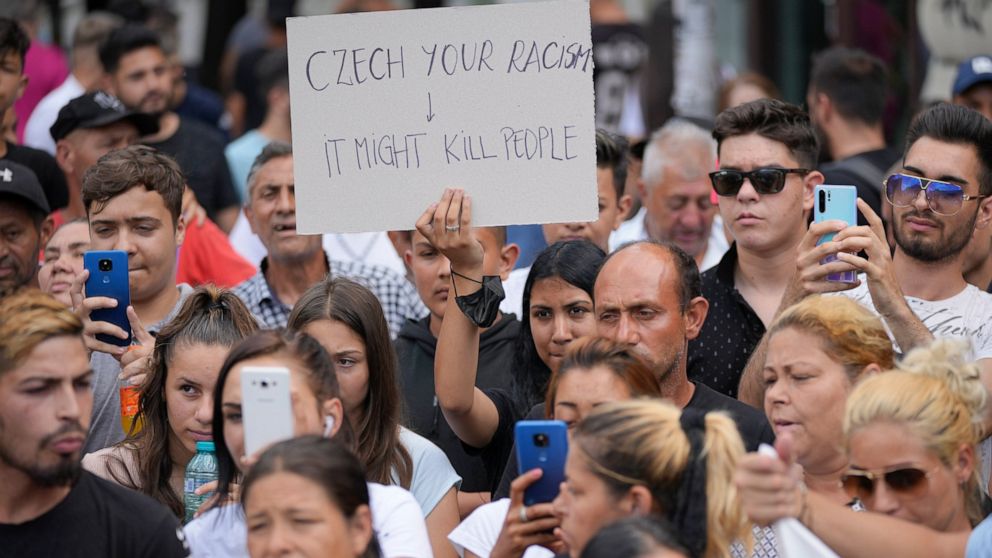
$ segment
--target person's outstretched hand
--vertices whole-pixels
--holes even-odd
[[[795,464],[792,436],[788,433],[784,433],[777,437],[775,445],[778,457],[770,456],[755,452],[745,455],[738,464],[735,481],[740,493],[744,509],[750,519],[758,525],[767,526],[778,520],[790,517],[799,518],[803,508],[803,489],[801,485],[801,467]]]

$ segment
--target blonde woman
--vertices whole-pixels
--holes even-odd
[[[860,377],[893,367],[893,346],[880,319],[853,300],[841,297],[811,296],[784,311],[769,328],[767,355],[762,377],[765,388],[764,410],[777,436],[791,433],[796,461],[803,469],[804,480],[809,489],[820,493],[841,504],[853,504],[852,500],[841,488],[839,481],[849,466],[842,430],[845,405],[849,395]]]
[[[754,454],[742,459],[737,479],[748,516],[761,525],[785,517],[797,517],[839,554],[846,557],[897,556],[962,556],[971,528],[981,520],[980,490],[976,473],[976,444],[982,434],[982,418],[987,397],[976,366],[966,360],[966,346],[958,341],[942,340],[910,352],[895,370],[865,379],[851,392],[843,423],[850,456],[850,466],[841,481],[850,496],[858,498],[871,513],[855,513],[812,491],[806,492],[789,472],[788,462]],[[789,454],[790,434],[779,438],[780,454]]]
[[[602,527],[620,518],[636,515],[657,515],[667,518],[684,539],[692,554],[707,558],[729,558],[732,543],[749,537],[749,529],[732,476],[745,448],[733,420],[721,412],[703,413],[694,409],[681,410],[661,400],[632,400],[601,405],[574,428],[566,465],[566,481],[553,505],[561,519],[560,533],[572,558],[578,558],[591,537]]]

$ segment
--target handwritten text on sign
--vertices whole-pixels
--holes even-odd
[[[474,222],[483,225],[596,220],[597,214],[591,44],[587,1],[567,1],[292,18],[288,20],[290,76],[298,229],[302,233],[379,231],[411,228],[422,211],[448,186],[464,187],[474,199]]]

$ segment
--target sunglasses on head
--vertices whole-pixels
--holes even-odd
[[[964,194],[962,186],[948,182],[929,179],[901,173],[897,173],[888,177],[883,183],[887,199],[894,207],[907,207],[913,205],[918,198],[920,191],[924,192],[929,209],[938,215],[951,216],[960,211],[965,201],[978,200],[988,196]]]
[[[915,467],[907,467],[879,473],[859,470],[850,470],[841,477],[841,483],[848,496],[864,501],[873,497],[877,483],[883,480],[889,489],[902,495],[913,496],[918,496],[925,490],[930,473]]]
[[[761,167],[750,171],[730,170],[719,170],[709,174],[713,188],[719,196],[736,196],[743,184],[745,179],[749,179],[755,191],[759,194],[775,194],[781,192],[784,188],[787,174],[792,173],[804,175],[812,171],[807,169],[795,168]]]

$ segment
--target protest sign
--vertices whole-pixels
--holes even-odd
[[[448,187],[462,187],[474,200],[474,222],[479,225],[587,221],[597,219],[593,73],[588,1],[568,1],[396,11],[289,18],[287,22],[297,224],[299,233],[356,232],[412,229],[417,217]]]

